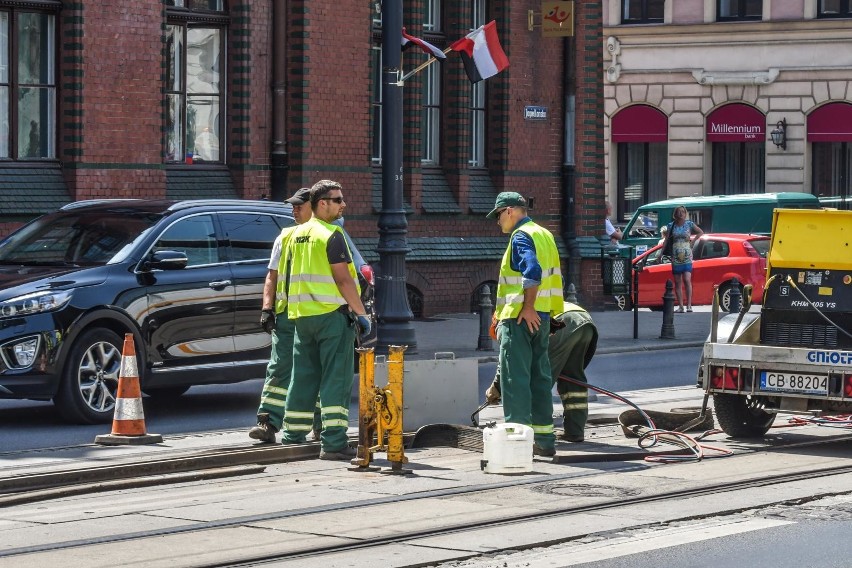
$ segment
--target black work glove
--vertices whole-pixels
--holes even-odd
[[[566,327],[565,323],[552,317],[551,317],[549,321],[549,334],[552,335],[561,329]]]
[[[260,324],[265,332],[271,334],[275,327],[275,315],[273,309],[263,309],[261,313]]]

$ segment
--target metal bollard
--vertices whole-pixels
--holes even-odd
[[[565,300],[569,302],[574,304],[578,304],[577,296],[576,292],[576,288],[573,283],[568,285],[565,296]]]
[[[672,280],[667,280],[665,293],[662,297],[663,301],[663,319],[660,337],[662,339],[675,339],[674,322],[674,285]]]
[[[728,313],[738,313],[742,306],[742,294],[738,278],[734,277],[731,280],[731,289],[729,295],[729,302]]]
[[[481,292],[479,305],[480,313],[479,337],[477,351],[492,351],[494,350],[491,338],[489,334],[489,329],[493,315],[494,307],[491,301],[491,293],[489,285],[484,285]]]

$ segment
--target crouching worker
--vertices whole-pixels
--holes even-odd
[[[591,361],[595,353],[598,339],[598,331],[589,313],[577,305],[565,301],[563,312],[552,318],[548,352],[552,373],[552,378],[562,402],[564,431],[562,439],[572,442],[584,442],[584,430],[588,415],[588,392],[586,388],[565,380],[559,380],[560,375],[587,383],[585,369]],[[485,394],[487,402],[497,404],[501,399],[499,371],[498,366],[497,375]]]

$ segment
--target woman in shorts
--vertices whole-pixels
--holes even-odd
[[[686,298],[686,312],[692,312],[692,283],[691,279],[692,273],[692,244],[691,239],[693,235],[699,236],[704,233],[693,221],[689,220],[687,209],[683,206],[678,206],[673,213],[673,222],[669,224],[668,238],[672,239],[672,269],[674,280],[674,290],[679,307],[675,311],[679,313],[684,313],[684,295],[681,290],[682,285]]]

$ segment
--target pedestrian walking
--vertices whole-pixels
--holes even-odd
[[[554,316],[549,339],[548,356],[552,372],[552,384],[555,384],[562,403],[563,411],[563,439],[572,442],[583,442],[585,426],[588,418],[588,389],[564,379],[560,380],[560,376],[573,379],[587,383],[585,369],[591,361],[596,351],[598,339],[598,331],[590,314],[580,306],[566,301],[562,313]],[[493,405],[501,400],[499,368],[492,385],[485,391],[486,400]]]
[[[531,426],[534,432],[534,451],[536,455],[551,456],[555,454],[555,439],[553,427],[551,393],[551,370],[548,356],[549,318],[563,310],[562,279],[558,253],[553,235],[547,230],[532,221],[527,214],[527,201],[517,192],[502,192],[497,197],[494,208],[486,217],[495,219],[503,232],[511,236],[500,267],[495,314],[497,322],[497,335],[500,347],[499,362],[505,421]]]
[[[295,325],[287,316],[286,282],[289,269],[281,250],[286,249],[290,237],[297,226],[311,219],[312,215],[310,204],[310,188],[301,188],[291,197],[284,201],[292,205],[293,215],[296,225],[284,228],[274,242],[264,284],[260,325],[271,337],[272,348],[257,414],[257,425],[249,431],[249,437],[264,442],[275,443],[275,435],[282,427],[286,398],[291,381]]]
[[[351,255],[341,228],[331,223],[341,217],[345,208],[342,185],[330,180],[321,180],[311,187],[310,201],[314,217],[294,230],[285,253],[292,261],[288,293],[288,316],[295,324],[293,375],[285,406],[282,442],[286,444],[303,443],[311,427],[318,395],[322,420],[320,459],[343,460],[355,457],[355,450],[349,447],[347,435],[349,405],[354,375],[354,342],[356,333],[369,334],[371,324],[359,295],[359,287]]]

